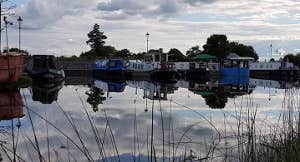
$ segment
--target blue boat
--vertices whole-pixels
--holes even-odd
[[[222,76],[225,77],[249,77],[250,75],[250,71],[249,66],[250,62],[254,61],[254,58],[250,57],[241,57],[238,55],[234,53],[231,53],[224,62],[220,70]]]
[[[124,60],[120,59],[105,59],[103,60],[97,60],[93,68],[93,73],[94,77],[98,78],[107,79],[111,79],[122,80],[126,78],[126,64]]]

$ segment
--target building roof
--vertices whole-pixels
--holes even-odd
[[[209,60],[215,60],[219,59],[215,56],[207,54],[200,54],[192,58],[194,60],[198,60],[202,61]]]

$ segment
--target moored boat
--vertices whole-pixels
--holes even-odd
[[[261,62],[255,62],[251,64],[250,65],[251,77],[263,79],[280,80],[293,80],[297,79],[298,75],[299,67],[298,67],[288,60],[285,60],[281,59],[277,61]]]
[[[32,59],[29,61],[28,62],[26,67],[26,71],[33,79],[37,81],[48,82],[60,82],[65,79],[65,75],[64,71],[55,64],[55,59],[53,55],[34,55]]]
[[[220,70],[222,77],[249,77],[250,75],[250,71],[249,67],[250,63],[254,61],[254,58],[250,57],[241,57],[238,55],[234,53],[232,53],[228,55],[226,59],[223,63]]]
[[[5,54],[0,53],[0,83],[14,83],[18,81],[20,77],[23,72],[25,64],[25,55],[21,53],[10,52],[8,55],[3,55]]]
[[[160,82],[175,82],[177,74],[174,64],[168,62],[168,55],[167,53],[163,53],[163,49],[158,49],[160,50],[150,50],[147,54],[146,52],[144,61],[130,60],[129,62],[129,66],[127,67],[127,71],[130,79],[142,78],[146,80],[149,79],[154,80]]]
[[[124,80],[126,77],[126,64],[124,60],[120,59],[104,59],[102,60],[97,60],[95,63],[93,70],[93,76],[97,78],[105,79],[109,79]]]

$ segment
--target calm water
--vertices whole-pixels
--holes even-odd
[[[298,83],[286,83],[269,80],[224,78],[220,80],[208,81],[181,81],[169,84],[162,84],[145,81],[129,81],[117,83],[96,80],[86,85],[67,85],[72,83],[45,85],[38,84],[31,87],[8,93],[0,92],[0,106],[2,110],[0,126],[1,130],[0,139],[2,147],[0,153],[4,161],[16,159],[20,161],[82,161],[151,161],[151,154],[159,161],[179,160],[192,155],[196,159],[209,159],[213,161],[239,161],[236,141],[237,137],[244,137],[237,133],[245,130],[249,115],[255,116],[256,131],[260,134],[267,134],[275,127],[279,126],[279,120],[288,102],[297,101],[299,93],[296,87]]]

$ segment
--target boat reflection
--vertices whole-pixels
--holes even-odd
[[[129,87],[134,88],[142,89],[144,91],[143,96],[143,98],[146,98],[152,100],[168,100],[167,94],[173,94],[178,88],[178,86],[176,86],[176,83],[161,83],[146,81],[140,81],[128,80],[127,83]]]
[[[195,94],[200,95],[205,101],[208,106],[213,109],[221,109],[225,108],[227,101],[228,103],[228,98],[235,98],[239,96],[246,95],[252,93],[255,87],[249,84],[249,78],[247,77],[222,77],[221,79],[217,80],[211,80],[205,81],[207,80],[189,81],[181,81],[177,84],[183,88],[187,88],[192,92]]]
[[[17,118],[21,118],[24,116],[23,107],[23,103],[22,98],[18,89],[13,91],[5,92],[0,92],[0,120],[11,120]]]
[[[250,78],[249,81],[250,84],[255,86],[267,88],[284,89],[289,89],[295,87],[299,87],[299,82],[285,81],[276,80],[272,80],[258,79]]]
[[[55,101],[57,101],[57,99],[59,92],[62,88],[64,86],[64,82],[50,83],[45,83],[37,82],[33,81],[33,83],[31,87],[32,99],[34,101],[38,101],[42,103],[43,104],[51,104]]]

